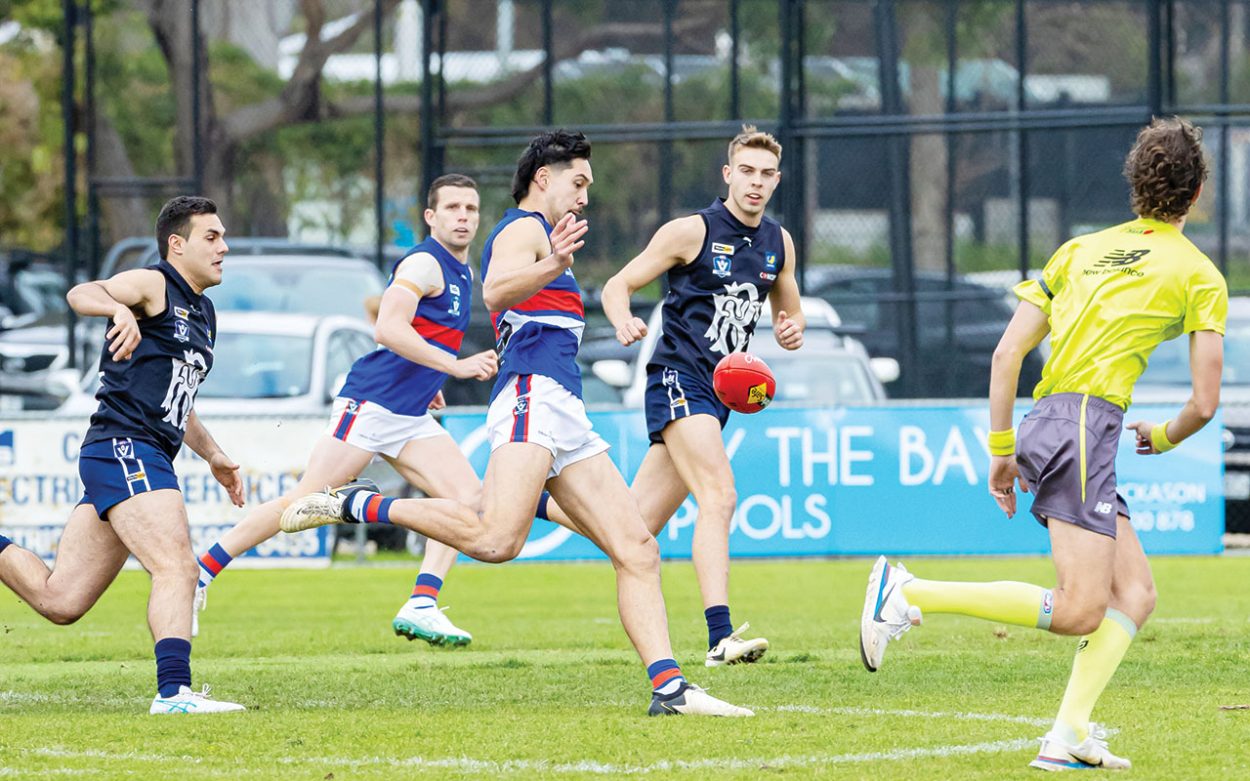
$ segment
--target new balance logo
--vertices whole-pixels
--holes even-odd
[[[1094,510],[1097,513],[1106,515],[1112,512],[1112,505],[1108,502],[1098,502],[1095,506]]]
[[[1110,267],[1117,268],[1130,265],[1137,262],[1150,253],[1150,249],[1141,249],[1125,251],[1116,249],[1112,251],[1102,259],[1095,264],[1095,267],[1104,268]]]

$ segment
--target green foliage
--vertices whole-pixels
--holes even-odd
[[[124,572],[86,618],[69,627],[51,626],[5,589],[0,589],[0,724],[0,767],[15,777],[76,774],[101,779],[178,777],[201,779],[386,779],[418,777],[603,778],[605,769],[634,769],[632,777],[968,780],[1028,779],[1037,737],[1049,727],[1069,673],[1076,640],[956,616],[930,615],[891,650],[880,673],[867,674],[858,660],[857,633],[869,561],[838,561],[736,561],[733,572],[735,616],[771,640],[770,653],[758,664],[708,670],[701,665],[706,637],[697,583],[689,561],[665,564],[663,578],[675,654],[689,679],[758,712],[750,722],[646,718],[650,686],[618,622],[612,568],[607,564],[460,566],[452,571],[440,599],[475,640],[467,649],[436,649],[394,637],[389,622],[410,591],[417,562],[402,568],[258,571],[229,569],[214,583],[192,659],[195,686],[212,683],[214,695],[246,704],[248,713],[187,718],[147,716],[156,677],[145,616],[150,579],[142,572]],[[1094,713],[1116,729],[1110,747],[1133,760],[1135,778],[1223,779],[1244,776],[1246,712],[1219,709],[1244,703],[1249,593],[1230,586],[1250,579],[1250,557],[1155,558],[1153,568],[1160,595],[1158,612],[1141,630]],[[1054,582],[1053,565],[1041,556],[918,560],[905,562],[921,577],[943,580]],[[959,535],[958,507],[931,519]],[[1034,534],[1028,519],[1016,518],[1020,534]]]

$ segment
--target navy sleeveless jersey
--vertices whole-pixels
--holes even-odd
[[[695,261],[670,269],[667,273],[669,288],[662,310],[662,333],[648,365],[649,371],[667,367],[704,378],[710,383],[714,367],[725,355],[746,350],[767,296],[786,261],[781,225],[766,215],[758,227],[747,226],[730,213],[720,198],[697,214],[704,220],[706,232],[702,248]]]
[[[92,417],[83,444],[127,437],[154,445],[173,459],[182,445],[186,424],[200,384],[213,365],[212,346],[216,336],[216,318],[212,303],[205,295],[197,294],[173,266],[163,260],[151,267],[165,276],[165,309],[160,314],[137,320],[142,340],[127,361],[113,361],[106,338],[100,361],[101,385],[96,397],[100,404]]]
[[[415,416],[426,414],[430,403],[441,389],[448,375],[430,367],[415,363],[382,346],[361,357],[353,365],[339,396],[377,404],[396,414]],[[420,298],[411,324],[414,330],[431,345],[457,357],[469,322],[472,299],[472,279],[470,267],[458,260],[432,236],[415,247],[393,267],[387,286],[394,282],[396,270],[406,258],[424,252],[435,258],[441,269],[444,283],[442,294]]]
[[[498,378],[491,394],[492,401],[514,376],[536,374],[550,377],[580,399],[582,390],[580,370],[576,358],[584,328],[584,308],[580,288],[570,268],[529,298],[504,311],[492,314],[500,360]],[[482,253],[481,272],[485,281],[492,253],[494,240],[505,227],[519,219],[530,218],[538,220],[549,236],[553,228],[542,214],[510,207],[486,240]]]

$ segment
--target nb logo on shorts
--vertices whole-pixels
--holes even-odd
[[[1095,505],[1095,512],[1102,514],[1110,514],[1112,511],[1112,505],[1108,502],[1100,502]]]

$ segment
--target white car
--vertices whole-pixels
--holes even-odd
[[[887,397],[883,384],[896,380],[899,375],[898,362],[891,358],[870,358],[861,342],[840,332],[841,322],[835,309],[823,299],[803,296],[801,304],[807,323],[803,347],[796,351],[786,351],[778,345],[772,333],[771,309],[767,305],[763,308],[749,351],[764,360],[777,378],[776,403],[788,402],[819,406],[880,401]],[[631,364],[622,360],[601,360],[593,364],[592,371],[596,377],[609,385],[623,388],[622,403],[629,407],[642,407],[644,402],[647,374],[646,368],[662,332],[662,303],[656,305],[648,321],[648,335],[642,340],[638,358]]]
[[[232,415],[327,414],[335,395],[355,360],[376,347],[372,328],[359,318],[342,316],[319,317],[297,314],[222,312],[218,314],[218,333],[214,349],[214,366],[198,392],[195,405],[197,412],[210,415]],[[57,410],[60,415],[91,415],[95,410],[99,377],[95,374]]]

